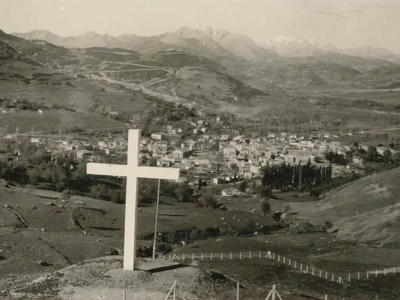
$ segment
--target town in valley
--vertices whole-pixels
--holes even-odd
[[[77,1],[20,1],[0,3],[0,299],[75,299],[264,299],[303,300],[307,299],[396,300],[400,298],[400,187],[400,45],[396,39],[398,2],[350,1],[248,1],[248,7],[240,1],[149,2],[133,1]],[[137,153],[139,169],[129,168]],[[123,236],[134,225],[133,237]],[[125,267],[127,257],[134,260],[131,267]],[[100,166],[104,172],[94,171],[93,166]],[[17,22],[23,15],[27,23]],[[130,139],[138,136],[138,145]]]

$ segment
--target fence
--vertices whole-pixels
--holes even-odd
[[[169,300],[168,299],[172,293],[173,296],[173,300],[176,300],[176,293],[177,285],[177,281],[175,280],[168,293],[165,298],[165,300]]]
[[[400,267],[386,268],[381,270],[358,272],[343,274],[337,274],[312,267],[302,263],[269,251],[250,251],[246,252],[237,252],[205,253],[192,253],[170,254],[167,256],[161,256],[157,258],[160,259],[175,261],[200,260],[200,261],[211,260],[209,261],[216,260],[249,259],[267,259],[279,262],[288,266],[299,270],[306,274],[308,274],[319,277],[323,279],[336,282],[341,284],[347,281],[349,282],[353,280],[368,279],[382,275],[394,274],[400,272]]]

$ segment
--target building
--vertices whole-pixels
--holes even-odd
[[[152,139],[157,140],[161,140],[165,139],[165,134],[163,133],[152,133],[151,136]]]
[[[231,197],[236,195],[240,192],[237,189],[233,188],[229,189],[222,190],[221,195],[224,196],[231,196]]]
[[[222,148],[222,151],[224,155],[224,157],[232,157],[236,156],[237,152],[237,151],[236,147],[235,147],[231,145],[227,145],[227,146]]]
[[[77,159],[81,160],[88,159],[92,154],[92,152],[87,150],[78,150],[76,156],[77,154]]]
[[[172,154],[174,158],[179,159],[187,158],[191,156],[193,151],[188,148],[181,148],[183,149],[178,149],[173,151]]]

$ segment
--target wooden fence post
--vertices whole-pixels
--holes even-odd
[[[358,272],[358,281],[360,278],[360,272]]]
[[[223,253],[221,251],[221,260],[223,260]]]
[[[230,258],[232,261],[232,252],[230,252]]]
[[[126,291],[125,288],[123,291],[123,295],[122,299],[125,300],[126,300]]]
[[[202,252],[201,254],[201,260],[205,259],[204,258],[204,254]]]
[[[237,283],[237,298],[236,296],[237,300],[239,300],[239,291],[240,285],[238,280]]]
[[[239,255],[239,259],[242,259],[242,253],[240,251]]]
[[[213,257],[213,254],[211,252],[210,259],[211,261]]]
[[[252,254],[250,250],[249,255],[249,259],[253,258],[252,257]]]
[[[349,272],[348,279],[349,283],[351,280],[351,274]]]

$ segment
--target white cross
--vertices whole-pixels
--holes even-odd
[[[140,130],[129,130],[128,143],[127,165],[104,164],[94,163],[87,163],[87,173],[95,175],[123,176],[127,177],[126,190],[125,219],[124,244],[124,270],[134,270],[135,265],[136,247],[136,236],[138,192],[138,178],[167,179],[179,179],[179,169],[175,168],[171,169],[154,167],[139,166],[139,156]]]

